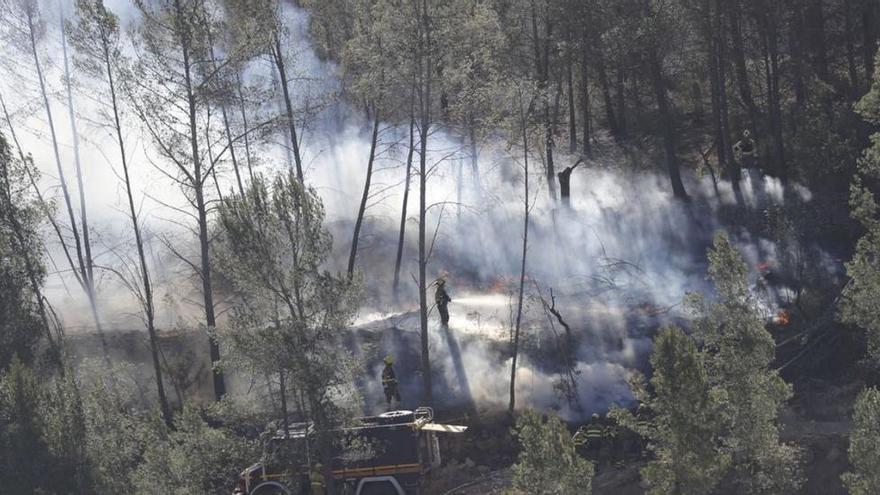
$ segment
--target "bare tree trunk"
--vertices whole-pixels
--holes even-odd
[[[59,224],[52,214],[52,209],[40,190],[33,173],[26,167],[25,170],[30,184],[37,197],[38,202],[42,211],[46,216],[55,233],[71,271],[78,284],[82,287],[83,282],[76,264],[73,259],[67,242],[63,235]],[[14,142],[20,159],[23,163],[28,161],[28,157],[25,154],[19,142],[9,112],[1,95],[0,98],[0,105],[2,108],[4,116],[10,131],[10,135]]]
[[[856,57],[854,34],[853,5],[852,7],[853,0],[844,0],[844,4],[843,8],[845,25],[844,24],[847,68],[851,91],[852,98],[858,98],[860,95],[860,88]]]
[[[554,201],[557,199],[553,151],[555,147],[554,136],[554,125],[552,118],[549,91],[549,62],[551,37],[553,26],[547,13],[545,13],[545,39],[541,40],[539,33],[537,8],[534,0],[531,0],[531,24],[535,57],[535,70],[543,106],[545,145],[546,160],[545,169],[550,196]]]
[[[282,368],[279,372],[280,401],[284,431],[284,438],[289,438],[289,414],[287,402],[287,392],[284,371]]]
[[[274,47],[273,56],[278,72],[284,100],[287,120],[297,176],[300,182],[304,183],[304,177],[298,139],[297,135],[292,102],[289,92],[287,76],[279,37],[276,31],[274,35]]]
[[[790,28],[791,34],[789,38],[791,64],[792,82],[796,101],[798,106],[802,106],[806,103],[805,70],[805,25],[803,17],[803,12],[799,9],[793,9],[791,20],[792,25]]]
[[[80,206],[80,210],[82,233],[82,242],[84,250],[85,272],[87,277],[88,287],[91,292],[91,299],[95,298],[94,287],[93,260],[91,252],[90,238],[84,186],[82,176],[82,170],[79,149],[79,139],[75,116],[75,110],[70,77],[64,17],[62,11],[60,30],[61,34],[64,74],[64,78],[72,136],[75,167]]]
[[[396,298],[399,293],[400,272],[404,247],[407,213],[408,199],[410,190],[411,176],[413,161],[415,133],[415,119],[412,100],[411,107],[409,131],[409,141],[407,157],[403,198],[402,202],[400,223],[396,257],[395,261],[393,285],[393,291]]]
[[[720,0],[707,0],[704,4],[709,16],[705,34],[707,38],[709,58],[708,62],[712,95],[712,110],[715,129],[715,148],[719,167],[726,168],[738,205],[742,205],[743,199],[740,186],[741,176],[740,168],[732,154],[733,145],[729,128],[729,120],[726,85],[726,70],[727,62],[724,51],[725,43],[725,33]]]
[[[616,94],[616,100],[617,108],[616,113],[617,119],[618,131],[621,137],[626,137],[628,133],[627,124],[626,105],[626,101],[625,97],[626,93],[626,74],[621,61],[618,66],[616,72],[617,81]]]
[[[567,66],[567,80],[569,133],[569,151],[573,154],[577,152],[578,145],[577,128],[577,119],[575,107],[573,64],[573,59],[571,42],[571,38],[569,35],[569,45],[567,48],[567,58],[566,62]]]
[[[649,62],[655,94],[663,128],[664,145],[668,172],[674,194],[677,199],[687,200],[688,196],[682,182],[676,150],[675,132],[674,121],[672,117],[666,89],[663,78],[661,61],[654,47],[649,47]]]
[[[823,4],[823,0],[811,0],[804,11],[807,23],[807,30],[805,33],[810,41],[813,65],[817,75],[823,81],[829,81],[828,58],[825,28],[825,10]]]
[[[142,295],[147,329],[150,342],[150,351],[153,364],[160,407],[165,423],[170,426],[173,424],[173,416],[168,402],[163,380],[157,331],[155,325],[155,310],[152,285],[146,258],[143,239],[133,198],[133,193],[122,129],[108,39],[106,33],[102,30],[102,42],[103,56],[108,84],[110,92],[114,123],[119,150],[128,203],[130,217],[135,238],[141,274]]]
[[[591,107],[589,85],[589,65],[587,45],[588,39],[586,30],[584,28],[581,66],[580,95],[582,115],[582,143],[584,156],[592,153],[591,135],[592,127],[591,118]]]
[[[432,380],[429,354],[428,325],[427,275],[426,216],[427,160],[427,146],[431,122],[432,61],[431,53],[432,45],[428,7],[428,0],[421,0],[420,10],[421,48],[418,60],[418,67],[420,80],[420,170],[419,174],[420,186],[418,257],[419,267],[419,288],[421,339],[421,363],[426,404],[430,407],[433,403]]]
[[[374,121],[373,121],[371,142],[364,188],[355,224],[352,240],[347,272],[349,280],[353,277],[360,234],[369,196],[373,167],[378,139],[378,133],[380,120],[379,115],[380,113],[378,109],[374,109]]]
[[[193,89],[192,76],[191,72],[192,66],[190,58],[191,40],[186,32],[181,38],[181,52],[183,63],[188,111],[188,121],[190,133],[190,143],[194,169],[193,182],[197,214],[198,232],[200,251],[200,272],[206,321],[206,325],[210,334],[216,327],[216,320],[213,296],[212,269],[209,252],[210,246],[207,217],[207,206],[204,194],[204,184],[207,179],[204,175],[198,140],[196,99]],[[220,359],[220,349],[215,337],[209,335],[210,341],[209,345],[210,357],[212,364],[212,374],[215,399],[219,401],[226,394],[226,390],[223,372],[218,367]],[[175,0],[175,7],[177,14],[183,18],[182,8],[179,0]]]
[[[46,112],[60,184],[74,240],[76,256],[78,264],[71,268],[78,273],[79,281],[89,301],[91,311],[97,332],[101,341],[105,362],[109,363],[109,350],[98,313],[88,268],[84,258],[82,242],[76,220],[70,195],[61,161],[59,147],[41,64],[39,58],[36,39],[34,12],[31,7],[25,7],[25,12],[28,24],[28,31],[30,46],[41,92],[44,107]]]
[[[741,14],[742,6],[739,0],[725,3],[729,7],[728,12],[731,23],[731,36],[733,52],[733,58],[741,100],[748,110],[750,127],[753,131],[757,131],[758,117],[758,111],[757,106],[752,95],[751,84],[746,64],[744,43],[742,31],[742,19]]]
[[[522,314],[527,256],[530,208],[529,197],[529,157],[527,112],[522,109],[522,94],[520,100],[520,120],[523,143],[524,173],[524,218],[523,223],[524,227],[522,248],[521,267],[515,323],[513,335],[511,371],[509,398],[508,415],[513,418],[516,402],[516,376]]]
[[[782,127],[779,63],[778,30],[778,24],[774,12],[763,12],[759,20],[759,26],[762,32],[762,39],[764,47],[764,59],[768,106],[769,125],[773,142],[773,151],[775,166],[775,172],[784,182],[787,178]]]
[[[596,59],[596,68],[598,73],[600,85],[602,92],[606,117],[610,129],[613,135],[619,139],[622,135],[615,112],[611,94],[610,85],[604,61],[604,58],[600,51]]]
[[[227,141],[227,146],[229,151],[234,173],[240,194],[243,196],[245,195],[243,184],[235,151],[235,145],[231,131],[226,104],[225,102],[220,102],[221,115]],[[214,49],[213,38],[209,29],[208,31],[208,41],[210,45],[210,50],[211,64],[214,71],[218,70]]]
[[[255,179],[253,170],[250,146],[250,133],[243,91],[243,84],[240,73],[236,73],[237,96],[238,96],[239,109],[242,120],[246,162],[250,178],[252,184]]]

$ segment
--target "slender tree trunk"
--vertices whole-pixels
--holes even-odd
[[[202,287],[206,324],[209,334],[209,349],[212,368],[213,387],[216,401],[222,399],[226,392],[224,376],[218,365],[220,360],[220,347],[215,337],[211,335],[216,327],[216,322],[213,296],[212,269],[209,252],[210,248],[207,215],[207,206],[204,194],[204,184],[207,179],[204,174],[198,140],[196,99],[193,90],[191,57],[190,50],[192,41],[188,33],[184,33],[180,39],[186,92],[190,144],[194,169],[193,178],[193,184],[197,213],[198,233],[200,252],[200,276],[202,283]],[[180,0],[175,0],[175,7],[179,16],[183,17]]]
[[[768,12],[763,14],[762,22],[765,57],[765,71],[768,99],[769,125],[773,142],[773,152],[775,165],[774,170],[784,182],[787,178],[782,127],[780,96],[780,88],[778,34],[778,29],[775,18],[770,18],[773,13]]]
[[[350,253],[347,272],[350,280],[353,277],[360,233],[369,197],[370,188],[372,177],[374,160],[378,141],[378,133],[380,120],[379,115],[380,113],[378,109],[374,109],[373,116],[373,121],[371,142],[364,188],[355,224]]]
[[[243,84],[240,73],[236,73],[237,96],[238,96],[239,109],[242,121],[245,151],[246,164],[248,168],[248,172],[252,184],[255,179],[252,162],[252,158],[250,146],[250,133],[243,91]]]
[[[600,51],[596,58],[596,69],[598,73],[599,81],[604,102],[604,107],[609,128],[614,136],[618,138],[622,137],[622,133],[615,113],[614,106],[611,94],[610,85],[603,56]]]
[[[221,103],[220,106],[222,120],[224,127],[227,144],[234,173],[239,191],[242,197],[245,195],[245,192],[237,158],[235,150],[235,144],[233,139],[228,115],[227,108],[225,103]],[[210,50],[211,62],[214,70],[217,70],[216,60],[214,51],[213,42]],[[209,34],[209,41],[211,39]]]
[[[481,176],[479,168],[479,153],[477,139],[477,125],[472,115],[471,121],[469,124],[469,134],[468,138],[469,152],[469,156],[471,164],[472,174],[472,180],[473,180],[477,198],[482,199],[482,193]]]
[[[30,185],[37,197],[37,201],[50,224],[53,228],[71,272],[78,284],[82,287],[83,282],[80,274],[71,254],[68,244],[62,233],[60,226],[52,214],[52,209],[49,203],[43,195],[36,181],[36,178],[29,168],[25,168],[26,173]],[[15,144],[19,158],[24,164],[30,159],[25,154],[19,142],[9,112],[1,95],[0,98],[0,103],[10,132],[10,136]]]
[[[531,1],[531,24],[535,57],[535,71],[543,106],[546,162],[545,169],[550,196],[554,201],[557,199],[553,152],[555,147],[554,136],[554,123],[551,114],[551,108],[549,92],[549,62],[552,25],[549,15],[545,15],[545,39],[542,40],[539,34],[537,8],[534,0]]]
[[[279,381],[280,401],[284,431],[284,437],[289,439],[289,413],[287,401],[287,393],[284,370],[282,368],[279,372]]]
[[[584,155],[590,155],[592,151],[591,136],[591,116],[589,84],[589,72],[587,43],[588,39],[585,28],[583,36],[583,46],[581,50],[582,59],[581,60],[580,85],[580,96],[582,116],[582,143]]]
[[[655,48],[651,46],[649,56],[649,62],[655,94],[663,128],[664,145],[668,172],[675,197],[682,200],[687,200],[688,196],[682,182],[676,150],[675,129],[675,123],[672,117],[666,89],[663,79],[661,62]]]
[[[408,199],[410,190],[411,176],[413,161],[415,133],[415,118],[413,106],[414,96],[411,99],[411,107],[409,131],[409,143],[407,157],[403,198],[402,202],[397,251],[394,270],[393,289],[396,298],[399,293],[399,289],[400,273],[404,246],[407,215]]]
[[[569,150],[571,154],[576,153],[578,148],[577,125],[577,119],[575,107],[575,91],[573,69],[573,58],[571,42],[571,38],[569,36],[569,45],[567,48],[567,58],[566,62],[567,68],[567,80],[569,135]]]
[[[53,151],[59,177],[60,184],[74,240],[76,256],[78,264],[73,269],[78,272],[79,281],[87,297],[96,329],[102,344],[102,349],[105,362],[109,365],[109,350],[98,313],[93,290],[88,272],[88,265],[85,261],[80,233],[77,224],[70,195],[61,161],[59,147],[49,100],[37,48],[34,13],[28,6],[25,12],[28,24],[28,35],[35,68],[37,75],[53,146]]]
[[[844,0],[844,19],[845,23],[844,30],[848,76],[851,89],[852,98],[857,99],[860,95],[860,87],[856,57],[854,34],[853,5],[852,7],[853,0]]]
[[[716,129],[716,150],[719,166],[726,168],[738,203],[742,201],[740,189],[741,171],[732,153],[733,148],[731,134],[729,126],[729,112],[727,94],[727,63],[725,49],[725,26],[721,11],[723,7],[722,0],[707,0],[706,5],[711,11],[711,24],[707,34],[710,47],[710,76],[713,94],[712,103]]]
[[[220,115],[223,119],[223,128],[226,132],[226,143],[229,150],[229,157],[232,162],[232,170],[235,175],[235,181],[238,186],[238,192],[244,198],[244,184],[241,179],[241,173],[238,168],[238,161],[235,156],[235,142],[232,138],[232,130],[229,126],[229,114],[226,110],[226,102],[220,102]],[[207,30],[208,44],[210,45],[211,67],[214,71],[217,71],[217,58],[214,52],[214,38],[210,29]],[[206,19],[204,24],[209,25]]]
[[[817,76],[822,80],[828,82],[829,80],[828,59],[825,26],[825,16],[823,0],[811,0],[807,8],[804,13],[808,21],[808,36],[811,41],[813,65]]]
[[[511,376],[510,381],[508,415],[512,418],[516,404],[516,376],[524,294],[525,277],[527,261],[530,207],[529,188],[529,153],[527,121],[528,115],[522,108],[523,101],[520,95],[520,121],[523,143],[524,175],[524,207],[523,236],[520,279],[519,283],[517,307],[512,346]]]
[[[421,333],[421,364],[425,396],[425,400],[428,406],[433,405],[432,380],[429,352],[428,325],[427,272],[426,220],[427,164],[427,147],[431,121],[432,85],[432,45],[428,7],[429,0],[421,0],[420,10],[421,48],[418,59],[418,68],[421,88],[420,97],[420,164],[419,179],[420,183],[419,202],[419,235],[418,242],[420,319]]]
[[[108,85],[110,92],[114,123],[120,155],[120,161],[122,166],[130,217],[135,238],[141,274],[142,295],[147,329],[150,342],[150,350],[155,376],[160,407],[165,423],[170,426],[173,424],[173,416],[168,402],[163,380],[157,331],[155,325],[155,310],[152,285],[146,258],[143,239],[134,200],[133,193],[116,92],[115,81],[111,61],[108,36],[101,30],[103,55]]]
[[[748,112],[751,129],[756,132],[758,128],[758,110],[752,94],[750,79],[746,64],[744,43],[742,31],[741,2],[738,0],[731,2],[724,2],[728,7],[728,13],[731,23],[731,35],[734,65],[741,99]]]
[[[296,169],[297,177],[300,182],[304,183],[304,176],[294,116],[293,106],[289,92],[287,77],[280,40],[276,31],[274,35],[274,59],[280,80],[285,106],[287,120],[290,136],[292,150]]]
[[[557,82],[553,105],[552,109],[546,110],[548,124],[546,128],[546,136],[545,140],[547,164],[546,171],[546,177],[549,187],[551,198],[557,200],[555,162],[555,151],[556,145],[555,141],[556,129],[556,125],[559,120],[560,99],[562,90],[562,82],[561,75]]]
[[[68,107],[68,111],[71,129],[75,168],[79,197],[82,234],[82,242],[84,251],[85,273],[92,299],[95,298],[93,257],[92,257],[86,204],[79,147],[78,129],[76,124],[75,109],[71,85],[64,19],[62,12],[60,30],[61,34],[64,77]]]
[[[616,75],[617,82],[616,91],[616,99],[617,111],[616,109],[617,122],[621,136],[626,137],[628,133],[627,125],[626,106],[625,96],[626,94],[626,75],[622,63],[620,63],[617,68]]]
[[[790,45],[792,72],[792,80],[796,101],[799,107],[803,106],[806,102],[806,95],[804,70],[805,62],[804,46],[806,44],[804,39],[805,31],[805,25],[803,17],[803,12],[799,9],[794,9],[792,17],[791,35],[789,41]]]

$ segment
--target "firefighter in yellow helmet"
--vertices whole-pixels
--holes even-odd
[[[322,473],[323,465],[320,463],[316,463],[311,469],[309,475],[309,479],[310,495],[326,495],[326,488],[325,479]]]
[[[449,321],[448,303],[452,301],[445,288],[446,284],[445,279],[441,277],[436,280],[435,302],[439,312],[440,313],[441,323],[444,327],[448,327]]]
[[[386,404],[390,407],[392,403],[392,399],[399,403],[401,399],[398,388],[398,384],[393,367],[393,359],[389,354],[384,360],[385,366],[382,372],[382,383],[386,399]]]

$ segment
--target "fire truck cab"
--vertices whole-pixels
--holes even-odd
[[[394,411],[371,417],[361,418],[358,425],[334,432],[333,462],[330,468],[337,491],[346,495],[417,495],[430,471],[441,464],[440,449],[437,435],[443,433],[462,434],[468,427],[433,423],[433,411],[429,408],[421,407],[413,411]],[[315,464],[315,432],[312,423],[300,423],[289,426],[286,436],[282,430],[267,443],[263,462],[259,462],[242,471],[233,495],[293,495],[310,493],[308,474]]]

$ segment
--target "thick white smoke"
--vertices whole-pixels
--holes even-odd
[[[653,330],[681,317],[678,306],[686,292],[710,291],[705,274],[705,251],[716,228],[715,212],[734,201],[731,189],[722,184],[718,199],[708,179],[688,181],[693,203],[675,201],[659,164],[644,164],[634,173],[632,159],[607,142],[599,153],[573,173],[571,207],[566,209],[550,198],[540,156],[532,156],[532,188],[524,349],[517,374],[519,405],[556,409],[569,418],[632,400],[625,382],[628,370],[644,366]],[[481,187],[475,187],[461,139],[449,130],[437,129],[430,137],[428,163],[438,165],[428,181],[428,239],[433,245],[428,276],[446,275],[453,300],[449,335],[431,317],[431,350],[439,391],[456,402],[474,402],[477,407],[506,406],[510,368],[507,343],[511,326],[511,287],[518,281],[523,229],[523,171],[518,149],[498,140],[483,144],[480,156]],[[364,332],[373,334],[373,347],[358,350],[370,365],[363,385],[370,409],[382,406],[378,358],[389,352],[403,357],[397,362],[406,400],[414,407],[421,390],[417,353],[416,249],[418,184],[414,174],[410,198],[400,292],[393,295],[391,288],[403,190],[406,122],[383,122],[378,161],[357,264],[367,284],[367,299],[359,317],[358,345],[365,345]],[[334,268],[345,266],[369,151],[366,119],[356,108],[333,98],[340,89],[337,66],[316,56],[308,37],[308,15],[288,4],[284,10],[294,77],[289,87],[296,96],[307,182],[318,190],[327,210],[327,224],[335,236]],[[194,248],[177,223],[182,218],[162,204],[182,205],[180,193],[148,163],[156,159],[147,138],[139,135],[136,121],[126,119],[137,187],[141,192],[141,217],[150,236],[151,260],[159,293],[160,325],[167,329],[183,324],[197,325],[199,295],[188,271],[158,241],[163,238],[181,243],[180,250],[189,252]],[[110,135],[98,125],[87,124],[97,118],[97,105],[87,98],[95,81],[82,81],[78,87],[85,180],[94,229],[104,248],[98,250],[98,264],[119,265],[118,252],[132,252]],[[554,341],[550,320],[537,297],[541,293],[548,303],[552,287],[560,311],[576,338],[578,408],[562,398],[554,386],[559,379],[559,361],[545,348]],[[24,95],[16,117],[22,128],[23,142],[43,172],[46,189],[57,185],[44,121],[33,88],[5,88]],[[104,273],[98,298],[107,328],[140,328],[137,303],[109,273]],[[61,268],[49,280],[49,293],[68,327],[91,325],[85,300]],[[259,154],[259,172],[269,175],[288,169],[286,136],[279,133]],[[739,236],[740,243],[751,265],[775,256],[773,243]],[[65,107],[54,102],[65,166],[72,168],[70,133],[64,117]],[[245,73],[246,83],[269,85],[273,78],[270,63],[257,60]],[[769,179],[756,188],[781,203],[781,185]],[[124,22],[136,21],[133,9],[122,0],[107,4],[118,9]],[[60,90],[60,72],[50,65],[48,72],[52,89]],[[744,185],[749,205],[761,201],[750,181]],[[572,164],[574,159],[561,153],[557,157],[557,171]],[[277,112],[280,101],[264,101],[261,113]],[[225,190],[233,185],[228,169],[221,176]],[[45,41],[48,47],[58,43],[56,32]],[[809,192],[798,189],[802,200],[809,200]]]

